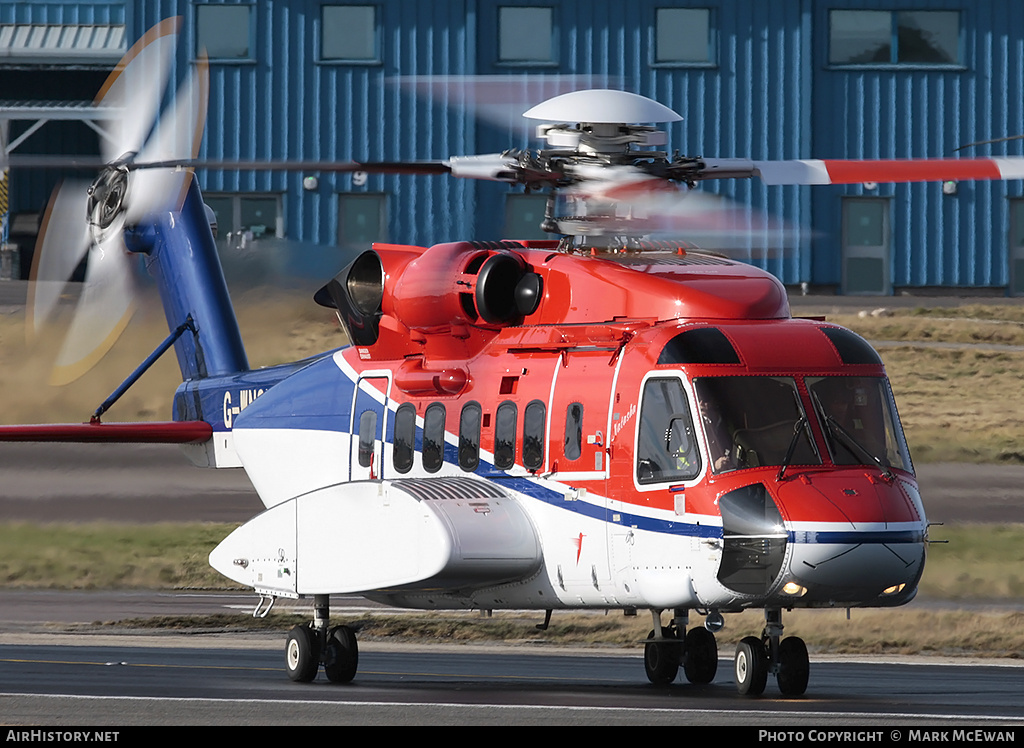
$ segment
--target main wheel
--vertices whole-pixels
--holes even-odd
[[[744,695],[759,695],[763,693],[766,686],[768,670],[768,660],[764,645],[759,638],[750,636],[741,640],[737,647],[734,663],[735,675],[738,692]]]
[[[781,693],[786,696],[801,696],[806,690],[809,677],[809,659],[806,646],[803,640],[798,637],[787,637],[780,642],[778,653],[778,665],[777,680]]]
[[[328,631],[327,644],[324,660],[324,668],[329,681],[337,683],[348,683],[354,678],[358,667],[358,646],[355,632],[349,626],[337,626]]]
[[[290,679],[296,682],[309,682],[315,679],[319,666],[319,643],[315,632],[307,625],[296,625],[289,633],[286,644],[286,670]]]
[[[671,641],[645,644],[644,656],[646,673],[650,682],[656,685],[667,685],[673,682],[677,676],[680,660],[680,652],[679,643],[674,640],[672,629],[662,628],[662,637]],[[655,631],[653,630],[648,634],[648,639],[655,639]]]
[[[688,681],[695,684],[706,684],[711,682],[716,675],[718,663],[718,650],[716,640],[713,634],[704,627],[690,629],[686,634],[684,640],[684,673]]]

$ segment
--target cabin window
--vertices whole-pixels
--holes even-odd
[[[444,449],[445,419],[446,415],[445,406],[441,403],[432,403],[425,411],[423,433],[423,466],[426,471],[431,473],[436,472],[441,468],[444,460]]]
[[[546,423],[546,408],[543,402],[536,400],[530,402],[526,407],[524,414],[523,435],[523,465],[530,470],[538,470],[542,468],[544,463],[544,442]]]
[[[580,459],[582,444],[582,427],[583,407],[581,403],[576,402],[568,405],[566,416],[563,455],[570,460]]]
[[[510,401],[505,401],[500,404],[497,410],[495,422],[495,432],[494,455],[495,467],[504,470],[511,468],[514,464],[515,458],[515,442],[518,416],[516,403]]]
[[[701,464],[687,397],[681,381],[674,377],[648,380],[644,385],[637,441],[637,481],[642,484],[683,481],[695,478],[700,472]]]
[[[359,421],[358,450],[358,462],[361,467],[369,467],[373,464],[377,425],[377,412],[372,410],[368,410],[361,413]]]
[[[415,406],[410,403],[403,403],[397,410],[395,416],[392,460],[396,471],[400,473],[406,473],[410,471],[413,465],[415,446],[415,421],[416,415]]]
[[[463,470],[472,471],[479,466],[479,453],[482,409],[478,402],[470,402],[463,407],[460,418],[459,441],[458,457],[460,466]]]

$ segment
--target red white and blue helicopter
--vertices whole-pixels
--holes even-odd
[[[740,694],[761,694],[771,673],[786,697],[805,693],[810,668],[805,642],[783,634],[783,609],[899,606],[913,599],[924,568],[928,523],[888,380],[879,356],[861,337],[832,323],[792,317],[783,285],[768,272],[686,244],[644,238],[681,204],[680,195],[704,179],[759,177],[772,185],[1024,177],[1024,159],[901,161],[761,161],[667,157],[664,134],[650,125],[679,117],[650,99],[619,91],[579,91],[544,102],[525,115],[543,121],[544,149],[410,164],[319,164],[321,170],[441,173],[548,189],[547,228],[563,237],[553,241],[454,242],[428,247],[379,244],[359,255],[316,293],[316,302],[334,309],[352,344],[297,363],[250,370],[193,168],[257,168],[195,160],[205,114],[205,70],[199,64],[150,139],[142,116],[130,117],[91,187],[67,185],[56,195],[40,250],[29,317],[33,330],[51,315],[58,295],[42,279],[66,279],[88,250],[88,272],[78,314],[58,366],[69,373],[89,364],[109,345],[130,315],[129,266],[141,258],[157,282],[171,334],[154,356],[173,346],[182,374],[170,423],[122,424],[88,424],[6,427],[4,439],[178,442],[200,466],[244,468],[267,508],[228,536],[209,556],[212,567],[262,596],[256,611],[265,613],[277,597],[314,599],[314,620],[288,633],[285,663],[290,679],[348,682],[357,674],[358,646],[353,628],[329,625],[330,595],[357,594],[390,605],[424,609],[647,610],[653,621],[643,657],[649,681],[706,683],[716,676],[723,613],[763,609],[764,633],[741,640],[735,654],[735,680]],[[161,23],[133,48],[104,89],[100,105],[154,112],[160,99],[178,33],[174,20]],[[135,82],[156,93],[140,103]],[[311,169],[309,163],[265,167]]]

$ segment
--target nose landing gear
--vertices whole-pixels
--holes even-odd
[[[695,684],[707,684],[713,680],[718,667],[718,650],[714,634],[702,626],[687,630],[688,610],[675,610],[675,616],[668,626],[661,626],[661,610],[651,610],[654,626],[649,634],[644,653],[645,669],[649,681],[656,685],[668,685],[675,680],[681,665],[688,682]]]
[[[780,609],[765,609],[766,626],[760,637],[746,637],[738,644],[734,660],[734,670],[737,687],[740,694],[754,696],[763,694],[769,672],[775,674],[780,691],[784,696],[793,697],[802,695],[806,690],[809,677],[809,660],[806,645],[800,637],[782,638],[783,628]]]

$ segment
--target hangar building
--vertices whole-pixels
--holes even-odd
[[[764,159],[835,158],[844,159],[1022,155],[1024,128],[1024,3],[1007,0],[463,0],[287,0],[16,1],[0,4],[0,135],[4,149],[13,153],[97,153],[98,137],[88,104],[119,57],[151,26],[170,15],[183,18],[178,77],[206,51],[210,67],[210,108],[200,156],[213,159],[344,161],[426,160],[539,145],[521,111],[552,95],[582,88],[620,88],[656,99],[684,117],[668,126],[670,148],[688,155]],[[866,296],[968,289],[971,293],[1024,294],[1024,186],[1019,182],[777,187],[746,180],[702,185],[764,211],[795,230],[741,241],[732,250],[792,285]],[[545,198],[501,185],[445,177],[222,170],[198,173],[207,201],[217,212],[225,261],[280,272],[323,277],[337,271],[345,251],[378,239],[420,245],[452,240],[537,237]],[[0,182],[0,214],[6,209],[8,239],[20,243],[24,275],[40,213],[58,176],[51,170],[13,169]]]

